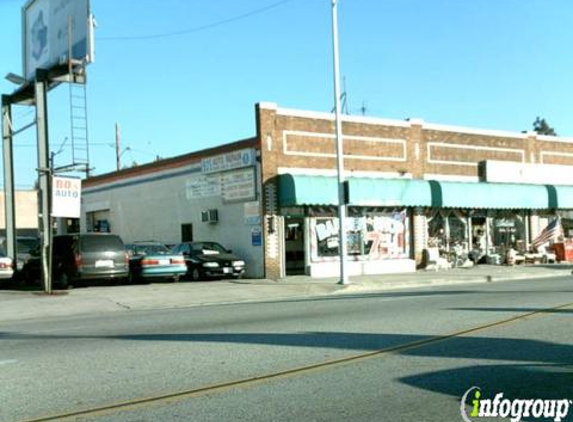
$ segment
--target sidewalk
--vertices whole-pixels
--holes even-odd
[[[495,282],[503,280],[571,276],[573,265],[558,264],[509,267],[481,265],[470,269],[455,269],[444,271],[419,271],[415,273],[361,276],[350,278],[351,284],[347,286],[338,285],[338,278],[315,279],[305,276],[293,276],[277,281],[265,279],[251,279],[232,281],[164,283],[129,286],[98,286],[74,289],[47,296],[39,292],[0,290],[0,322],[17,320],[87,314],[98,314],[114,312],[125,312],[131,310],[167,309],[216,304],[249,302],[364,292],[455,284]]]

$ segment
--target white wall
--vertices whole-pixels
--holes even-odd
[[[81,230],[86,231],[86,213],[105,209],[109,209],[111,231],[121,236],[125,243],[141,240],[154,240],[165,243],[179,243],[181,239],[181,225],[191,223],[193,227],[193,241],[216,241],[230,249],[246,261],[247,277],[264,277],[263,254],[263,246],[253,246],[251,232],[253,226],[245,224],[245,202],[237,202],[225,203],[220,193],[214,196],[207,192],[205,196],[198,197],[189,191],[189,185],[195,183],[202,177],[200,164],[185,167],[117,181],[103,186],[89,187],[83,190]],[[201,211],[214,208],[218,210],[219,222],[215,224],[201,222]],[[260,184],[256,183],[257,200],[260,199]],[[260,167],[255,171],[260,174]]]
[[[15,192],[15,207],[16,227],[19,229],[36,229],[38,226],[38,199],[36,190],[25,191],[21,190]],[[0,190],[0,228],[5,230],[5,213],[4,192]]]
[[[348,274],[352,276],[363,275],[390,274],[397,273],[408,273],[416,271],[416,264],[415,260],[409,259],[387,259],[389,260],[369,261],[351,261],[347,262],[347,268]],[[311,263],[309,269],[311,277],[318,278],[337,277],[340,273],[340,266],[339,262],[330,262]]]

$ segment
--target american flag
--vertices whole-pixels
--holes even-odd
[[[533,240],[532,245],[534,248],[538,248],[551,240],[559,236],[563,236],[563,231],[561,223],[560,218],[557,218],[547,226],[543,230],[538,237]]]

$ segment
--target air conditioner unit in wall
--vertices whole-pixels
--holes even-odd
[[[213,223],[217,223],[218,221],[218,210],[216,209],[209,209],[211,210],[202,211],[201,216],[201,220],[202,222]]]

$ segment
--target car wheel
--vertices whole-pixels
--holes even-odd
[[[142,277],[141,273],[135,273],[130,271],[128,277],[128,283],[131,284],[149,284],[149,279]]]
[[[53,286],[63,290],[70,288],[70,284],[68,275],[64,272],[62,272],[55,281],[55,286]]]
[[[198,281],[202,278],[201,277],[199,270],[196,268],[195,267],[192,271],[191,275],[192,281]]]
[[[39,279],[39,278],[34,276],[34,273],[27,268],[22,269],[22,274],[23,284],[26,286],[31,286],[38,285],[40,284]]]

